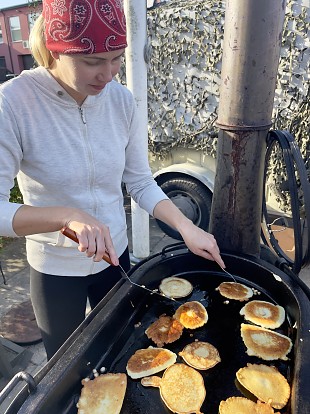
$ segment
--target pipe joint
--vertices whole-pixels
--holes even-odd
[[[272,123],[257,125],[238,125],[228,124],[217,122],[216,121],[216,125],[222,130],[227,131],[241,131],[241,132],[245,131],[249,132],[250,131],[258,131],[269,130],[272,125]]]

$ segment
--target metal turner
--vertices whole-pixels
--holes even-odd
[[[234,281],[234,282],[238,283],[237,282],[234,276],[224,268],[218,263],[217,263],[223,272],[230,276]]]
[[[161,298],[165,298],[177,303],[178,301],[155,290],[152,290],[144,286],[133,282],[121,265],[120,264],[116,267],[118,267],[120,272],[124,278],[128,280],[132,285],[136,286],[145,290],[152,294],[155,294],[161,297]],[[77,243],[79,243],[79,241],[77,237],[75,232],[67,227],[63,227],[60,231],[65,236]],[[102,257],[103,260],[110,264],[110,265],[115,266],[112,262],[109,256],[104,254]]]

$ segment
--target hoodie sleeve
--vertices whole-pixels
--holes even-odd
[[[1,91],[0,92],[0,123],[1,127],[0,140],[0,236],[17,237],[17,236],[13,229],[12,224],[16,211],[20,208],[22,204],[12,203],[9,201],[11,188],[14,186],[14,180],[19,170],[20,162],[22,158],[22,149],[19,137],[18,127],[14,113],[14,112]]]
[[[148,161],[148,140],[140,133],[136,104],[132,95],[131,94],[132,100],[131,108],[132,108],[129,126],[129,138],[126,150],[126,162],[123,180],[126,185],[127,190],[137,204],[151,215],[153,215],[153,211],[157,203],[168,198],[157,184],[153,177]]]

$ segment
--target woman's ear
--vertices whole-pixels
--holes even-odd
[[[59,58],[59,53],[58,52],[54,52],[50,51],[50,53],[54,60],[58,60]]]

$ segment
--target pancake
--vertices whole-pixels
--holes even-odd
[[[173,277],[168,277],[163,279],[160,284],[159,288],[160,292],[164,294],[165,296],[173,298],[180,298],[188,296],[188,295],[192,292],[193,288],[192,284],[187,280],[185,279],[172,276]]]
[[[248,324],[241,324],[241,335],[244,343],[247,348],[247,354],[250,356],[256,356],[265,360],[275,360],[279,359],[283,360],[287,360],[287,354],[291,351],[292,345],[292,341],[286,336],[270,330],[260,327]]]
[[[191,414],[189,413],[201,414],[200,409],[204,401],[206,394],[203,377],[198,371],[184,364],[174,364],[165,371],[162,378],[155,376],[146,378],[142,378],[141,383],[144,386],[150,386],[159,387],[161,397],[166,406],[174,413],[183,414]]]
[[[201,370],[206,370],[213,367],[221,361],[218,351],[214,346],[207,342],[195,341],[185,346],[183,350],[179,354],[183,359],[186,363],[194,368]]]
[[[177,320],[169,316],[163,315],[159,317],[159,319],[154,322],[147,328],[145,332],[148,338],[152,340],[159,348],[165,345],[163,344],[171,343],[179,339],[182,334],[183,330],[183,325]]]
[[[242,397],[231,397],[226,400],[220,402],[219,409],[219,414],[250,414],[248,413],[257,414],[274,414],[274,410],[270,405],[263,403],[259,401],[256,403],[246,398]]]
[[[177,356],[176,354],[166,349],[150,347],[146,349],[139,349],[132,355],[128,361],[126,368],[127,372],[130,377],[134,379],[141,378],[147,376],[152,375],[161,371],[172,365],[176,362]]]
[[[248,364],[247,367],[242,368],[237,371],[236,376],[240,384],[254,395],[260,400],[271,405],[273,407],[277,409],[282,409],[287,403],[290,396],[290,387],[286,379],[276,368],[261,364]]]
[[[278,305],[275,305],[269,302],[256,300],[254,300],[247,303],[240,311],[240,315],[243,315],[246,320],[251,322],[262,327],[271,329],[275,329],[281,326],[285,319],[285,311],[283,307]]]
[[[207,311],[201,303],[197,301],[190,301],[192,302],[187,302],[180,306],[176,311],[173,317],[178,320],[185,328],[191,329],[195,329],[201,327],[208,322],[208,316]]]
[[[223,282],[218,286],[217,290],[219,290],[220,294],[226,298],[241,301],[246,301],[253,296],[253,290],[245,285],[235,282]]]
[[[106,374],[100,375],[92,380],[82,380],[82,384],[83,386],[79,400],[77,404],[78,414],[100,414],[104,413],[115,414],[119,414],[121,410],[127,386],[127,377],[125,373],[115,374],[110,373]]]

